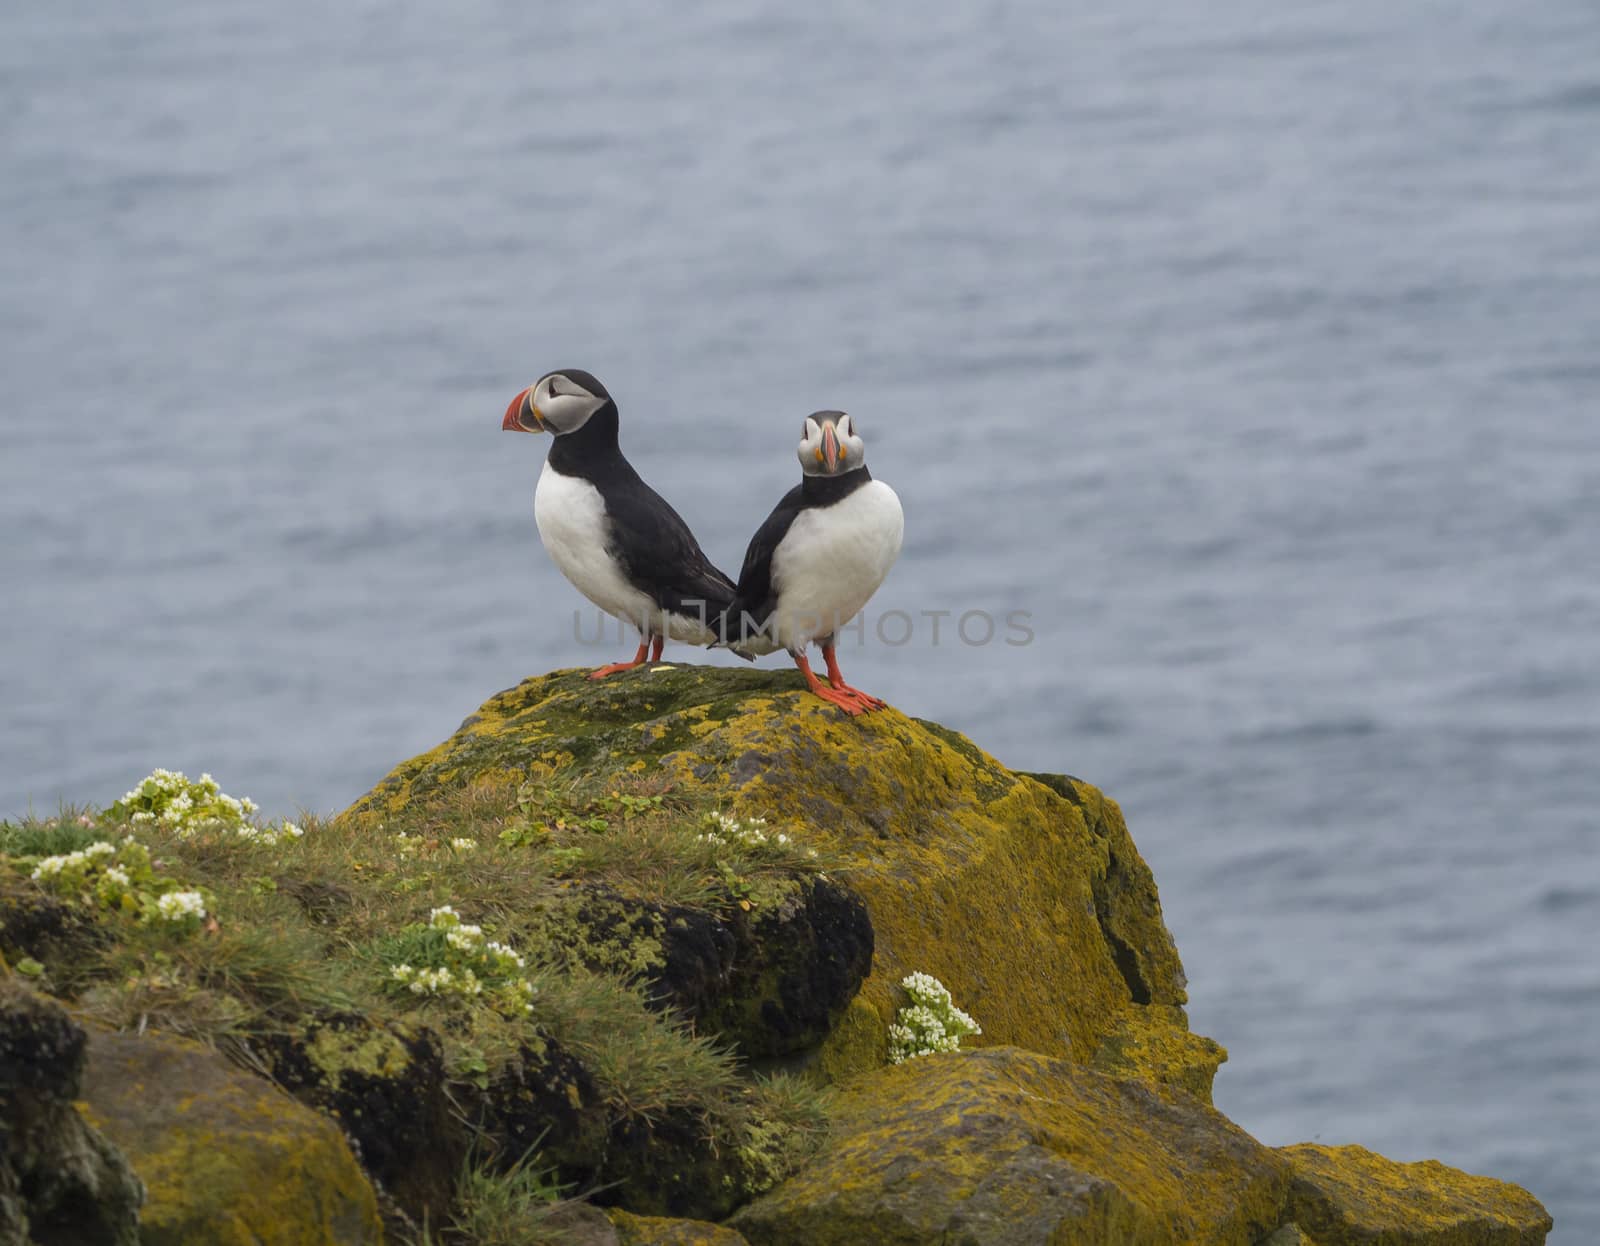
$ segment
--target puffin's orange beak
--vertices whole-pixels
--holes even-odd
[[[823,455],[827,469],[831,473],[837,469],[839,457],[839,446],[833,424],[823,424]]]
[[[504,431],[534,431],[526,427],[520,419],[525,405],[542,431],[544,425],[537,408],[528,401],[532,387],[530,386],[519,393],[512,401],[506,411],[502,426]]]

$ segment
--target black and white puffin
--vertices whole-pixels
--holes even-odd
[[[883,582],[901,550],[904,527],[902,506],[892,487],[873,479],[865,463],[864,444],[847,413],[821,410],[806,417],[798,450],[803,480],[780,501],[749,543],[734,599],[720,623],[721,640],[744,657],[787,649],[806,679],[810,691],[853,715],[884,707],[884,702],[846,684],[838,665],[834,642],[839,629],[858,613]],[[819,643],[827,666],[828,684],[821,683],[812,671],[805,651],[812,641]]]
[[[600,667],[589,675],[595,680],[645,663],[659,660],[666,638],[704,646],[716,640],[713,625],[734,598],[734,583],[708,560],[684,520],[641,478],[624,457],[618,445],[619,409],[604,386],[589,371],[565,369],[546,374],[510,401],[502,429],[555,435],[536,489],[534,511],[542,543],[564,576],[600,609],[639,628],[641,641],[634,659]]]

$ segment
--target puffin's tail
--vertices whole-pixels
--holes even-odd
[[[736,599],[721,609],[711,625],[716,637],[707,647],[712,649],[724,648],[745,661],[754,662],[756,655],[745,651],[740,646],[740,638],[738,634],[738,621],[743,613]]]

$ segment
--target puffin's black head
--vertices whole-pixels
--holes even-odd
[[[815,412],[806,417],[797,453],[805,475],[839,475],[865,466],[864,443],[854,428],[852,417],[845,412],[828,410]]]
[[[558,435],[576,432],[597,412],[613,401],[608,391],[591,373],[578,369],[564,369],[548,373],[516,396],[507,409],[502,426],[506,431],[547,432]]]

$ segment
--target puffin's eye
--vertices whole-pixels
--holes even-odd
[[[553,398],[559,396],[557,391],[555,378],[551,378],[547,383],[546,393],[549,398]]]

